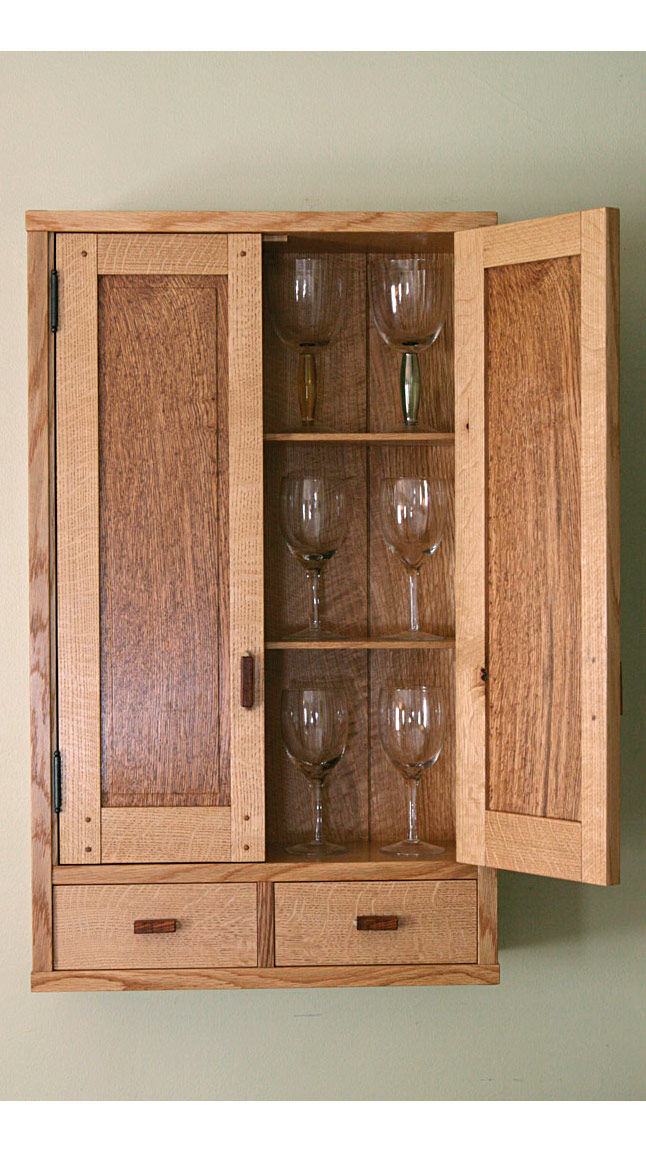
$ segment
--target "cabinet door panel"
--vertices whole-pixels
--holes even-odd
[[[618,881],[618,783],[619,701],[617,270],[618,213],[605,209],[456,235],[456,492],[457,844],[459,860],[604,884]]]
[[[109,861],[213,861],[263,857],[262,779],[251,778],[254,768],[262,769],[262,720],[258,756],[250,760],[240,753],[239,726],[262,719],[262,435],[259,360],[253,361],[255,341],[260,346],[260,252],[257,237],[184,237],[169,250],[169,237],[129,237],[127,249],[106,256],[105,236],[58,236],[57,266],[61,288],[60,327],[57,339],[57,490],[59,733],[63,770],[63,806],[60,817],[61,863]],[[246,467],[258,488],[241,546],[239,513],[231,526],[230,443],[244,441],[244,457],[235,468]],[[234,696],[238,680],[230,649],[251,651],[258,659],[255,706],[241,718]],[[260,550],[261,561],[243,569],[248,592],[260,604],[242,627],[229,591],[254,544]],[[248,407],[229,405],[229,363],[239,360],[244,339],[248,367],[245,384]],[[232,291],[227,249],[241,238],[249,241]]]

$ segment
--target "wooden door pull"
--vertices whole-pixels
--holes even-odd
[[[252,708],[254,700],[254,656],[248,653],[241,657],[241,706],[245,708]]]
[[[177,927],[177,923],[176,919],[151,919],[147,920],[135,920],[133,927],[134,934],[168,933],[172,933],[176,931]]]
[[[357,916],[356,923],[356,929],[362,931],[389,931],[398,929],[399,920],[397,916],[367,915]]]

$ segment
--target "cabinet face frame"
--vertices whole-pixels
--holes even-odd
[[[619,840],[618,793],[620,688],[619,636],[618,215],[616,209],[601,209],[456,234],[456,674],[458,735],[457,744],[457,857],[463,861],[606,885],[619,881]],[[580,761],[579,819],[575,821],[488,808],[487,780],[490,718],[487,658],[489,569],[487,551],[489,470],[487,462],[497,447],[488,442],[487,271],[542,262],[545,268],[575,256],[580,280],[580,302],[570,305],[566,320],[575,327],[580,354],[577,424],[579,472],[571,478],[578,491],[580,547],[578,644],[574,660],[579,662],[580,730],[578,737]],[[506,589],[519,608],[530,591],[518,585]],[[568,723],[561,698],[551,701],[553,715]],[[530,762],[541,747],[537,744],[518,747]],[[557,488],[567,486],[569,476],[559,474]],[[548,773],[564,766],[550,761]],[[526,330],[531,338],[531,316]]]

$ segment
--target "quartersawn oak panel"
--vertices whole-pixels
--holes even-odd
[[[366,341],[365,337],[366,275],[366,260],[364,254],[333,256],[346,285],[341,327],[328,347],[315,351],[318,386],[314,430],[320,429],[361,432],[366,430]],[[282,344],[273,326],[267,290],[264,294],[263,343],[264,419],[266,431],[302,430],[296,385],[298,352]],[[280,257],[281,245],[276,245],[277,251],[267,250],[264,255],[264,264],[269,272],[273,260]]]
[[[405,964],[441,962],[477,962],[477,883],[473,881],[445,882],[401,882],[277,883],[275,887],[275,941],[277,966],[368,964]],[[396,915],[399,921],[397,930],[384,932],[359,931],[356,927],[357,915]]]
[[[580,258],[575,256],[487,269],[485,288],[487,324],[486,402],[487,406],[488,698],[488,752],[487,805],[489,809],[575,821],[579,818],[581,777],[581,745],[580,654],[581,647],[580,442]]]
[[[447,706],[447,723],[444,745],[436,764],[425,770],[418,791],[418,816],[420,837],[440,845],[455,838],[455,659],[453,650],[427,651],[371,651],[370,656],[370,832],[371,842],[383,845],[406,837],[408,811],[407,786],[383,750],[379,733],[379,693],[382,685],[427,685],[439,687],[443,690]]]
[[[227,459],[218,460],[218,444],[227,433],[218,408],[218,381],[226,378],[216,316],[225,299],[215,276],[107,276],[99,279],[99,411],[100,499],[102,799],[104,806],[229,805],[228,742],[218,728],[228,721],[218,656],[219,636],[227,631],[226,590],[218,576],[223,570],[222,539],[226,537],[227,499],[222,484]]]
[[[281,736],[280,711],[282,689],[294,685],[341,689],[346,696],[349,709],[349,731],[346,752],[328,780],[324,793],[324,834],[332,840],[343,843],[367,842],[369,834],[369,762],[367,653],[351,651],[271,651],[266,654],[266,741],[267,751],[266,774],[267,840],[271,845],[288,845],[305,839],[313,833],[312,801],[307,781],[287,755]]]

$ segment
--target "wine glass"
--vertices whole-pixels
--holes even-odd
[[[409,799],[408,838],[381,848],[382,852],[410,858],[425,857],[445,852],[443,848],[420,840],[418,836],[417,815],[417,790],[423,771],[437,762],[443,744],[446,718],[444,696],[440,689],[425,685],[403,687],[386,685],[381,688],[379,696],[379,725],[381,741],[385,752],[392,763],[408,783]]]
[[[320,639],[335,633],[331,628],[322,628],[320,616],[320,587],[322,567],[336,552],[346,536],[349,505],[346,479],[337,477],[313,477],[291,473],[281,479],[280,498],[280,527],[288,549],[304,567],[311,594],[310,625],[290,637],[301,639]]]
[[[338,256],[311,256],[283,253],[268,262],[267,291],[274,328],[282,342],[299,352],[297,376],[297,391],[302,427],[311,427],[314,422],[317,397],[317,374],[314,350],[328,346],[341,325],[344,294],[344,283]]]
[[[397,636],[401,639],[422,640],[432,640],[441,637],[421,631],[419,627],[418,596],[419,571],[425,556],[434,554],[440,544],[446,524],[448,501],[448,486],[444,480],[433,478],[401,478],[389,477],[382,480],[380,492],[380,520],[382,532],[388,548],[401,560],[409,574],[410,584],[410,630]]]
[[[311,857],[319,857],[347,852],[344,847],[323,839],[323,790],[330,772],[339,762],[345,751],[348,728],[348,709],[342,691],[305,687],[292,687],[284,690],[281,697],[281,726],[284,744],[290,758],[306,778],[312,794],[314,810],[314,836],[312,840],[287,847],[288,852]]]
[[[410,428],[417,426],[421,393],[421,379],[418,352],[430,346],[440,333],[446,317],[449,301],[449,283],[445,257],[438,253],[394,257],[382,255],[373,257],[370,264],[370,296],[374,321],[380,336],[390,346],[402,352],[400,375],[400,394],[402,411],[405,425]]]

